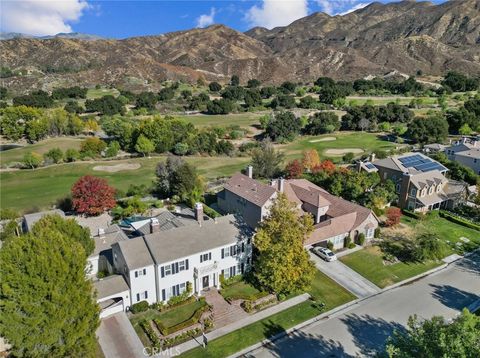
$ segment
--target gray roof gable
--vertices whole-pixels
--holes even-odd
[[[128,268],[131,270],[149,266],[154,264],[153,259],[144,241],[143,237],[138,237],[136,238],[118,242],[111,246],[115,246],[115,245],[119,247],[126,262]]]
[[[201,225],[189,225],[166,231],[145,235],[145,241],[152,254],[156,264],[166,263],[195,254],[204,252],[219,247],[234,244],[241,238],[247,237],[253,233],[242,220],[232,215],[228,215],[219,218],[205,222]]]

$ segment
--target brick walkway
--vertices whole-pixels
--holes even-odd
[[[203,293],[207,303],[213,307],[213,313],[214,323],[215,329],[231,324],[249,315],[240,307],[241,306],[229,304],[218,291],[217,289],[211,288],[207,292]]]

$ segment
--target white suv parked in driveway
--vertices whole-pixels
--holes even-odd
[[[314,247],[312,250],[313,252],[321,258],[328,262],[334,261],[338,259],[337,258],[336,256],[330,249],[326,248],[318,247]]]

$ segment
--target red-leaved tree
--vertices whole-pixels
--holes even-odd
[[[391,207],[387,210],[386,217],[387,215],[386,226],[394,226],[399,225],[402,214],[400,209],[396,207]]]
[[[80,213],[93,216],[98,215],[114,207],[116,203],[114,196],[115,192],[114,188],[110,187],[105,179],[87,175],[80,178],[73,186],[71,191],[72,195],[72,202],[74,210]]]
[[[303,173],[303,166],[301,162],[297,159],[290,161],[286,166],[285,171],[286,169],[287,178],[290,179],[296,179],[300,177]]]
[[[322,171],[324,171],[330,173],[334,171],[335,171],[336,167],[334,163],[332,161],[328,160],[323,160],[320,164],[314,167],[312,171],[315,173]]]

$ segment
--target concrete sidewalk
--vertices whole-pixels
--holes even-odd
[[[100,326],[96,333],[105,358],[145,358],[144,347],[126,315],[124,311],[106,318],[102,319]]]
[[[317,268],[339,284],[348,290],[359,298],[364,298],[380,292],[380,288],[341,262],[339,261],[327,262],[311,252],[310,253],[311,259],[313,260]]]
[[[301,303],[309,299],[310,295],[306,293],[297,296],[271,307],[265,309],[259,312],[239,320],[229,325],[220,328],[206,334],[207,340],[210,341],[220,337],[256,322]],[[174,347],[174,351],[176,355],[180,354],[189,350],[202,346],[202,337],[198,337],[197,339],[193,339]]]

